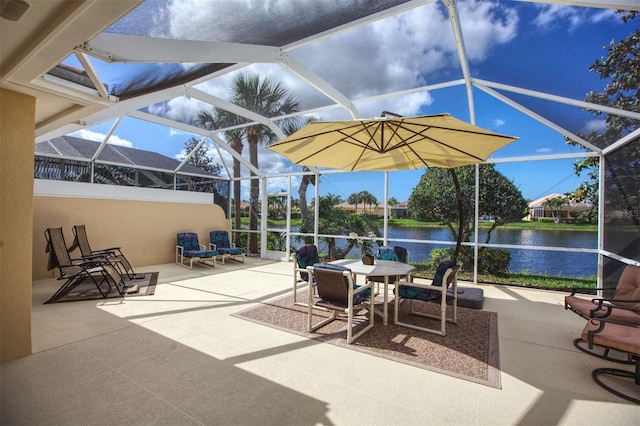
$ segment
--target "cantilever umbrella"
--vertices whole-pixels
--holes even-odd
[[[373,118],[360,120],[338,121],[321,121],[311,122],[290,136],[268,147],[272,150],[284,156],[296,164],[306,166],[335,168],[347,171],[384,171],[418,169],[424,167],[438,167],[449,168],[456,187],[460,218],[462,223],[462,203],[458,181],[452,168],[484,162],[493,152],[518,139],[481,128],[457,119],[447,114],[408,117]],[[457,257],[461,242],[461,232],[459,232],[455,255]]]

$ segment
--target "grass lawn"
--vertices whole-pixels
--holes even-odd
[[[503,276],[486,275],[478,274],[478,283],[511,285],[515,286],[554,290],[566,290],[574,288],[597,288],[597,281],[595,276],[586,278],[561,277],[557,276],[527,274],[525,273],[514,273]],[[427,268],[426,264],[414,264],[416,268],[414,275],[431,279],[435,275],[435,270]],[[473,281],[473,272],[464,271],[460,271],[457,278],[464,281]]]

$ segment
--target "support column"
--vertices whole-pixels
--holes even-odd
[[[4,89],[0,89],[0,265],[0,360],[4,361],[31,354],[32,257],[33,239],[33,205],[35,126],[35,98]]]

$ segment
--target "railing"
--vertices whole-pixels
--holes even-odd
[[[84,161],[77,159],[71,159],[36,155],[34,159],[34,178],[41,179],[67,181],[150,188],[170,190],[200,192],[213,194],[214,203],[222,207],[228,216],[228,211],[230,192],[230,181],[224,178],[186,173],[181,173],[140,166],[128,166],[106,163]]]

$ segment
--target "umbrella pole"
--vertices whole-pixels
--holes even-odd
[[[458,225],[458,229],[456,246],[452,260],[457,263],[457,259],[461,248],[463,229],[463,222],[464,218],[463,209],[463,199],[461,190],[457,175],[454,168],[450,168],[449,171],[453,181],[455,189],[457,204],[458,202],[458,212],[459,216]]]

